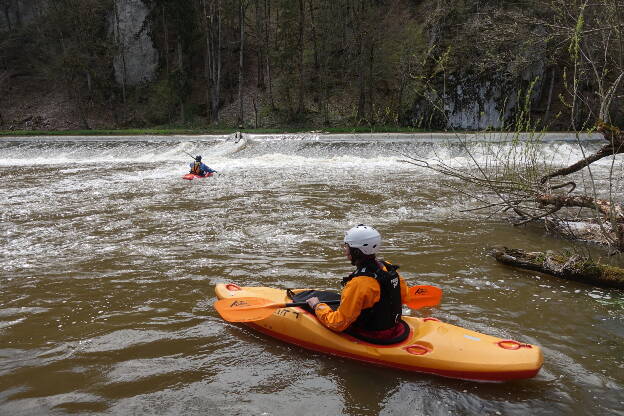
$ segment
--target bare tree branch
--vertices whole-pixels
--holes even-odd
[[[550,179],[554,177],[567,175],[579,171],[594,162],[608,156],[612,156],[616,154],[624,153],[624,133],[616,127],[603,123],[599,123],[598,131],[603,134],[604,137],[609,143],[605,145],[594,154],[581,160],[570,166],[555,171],[543,176],[540,180],[541,185],[545,183]]]

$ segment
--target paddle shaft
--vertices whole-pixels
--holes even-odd
[[[267,318],[278,309],[290,307],[302,307],[307,306],[307,302],[278,303],[274,303],[267,299],[252,297],[241,297],[239,298],[226,298],[218,300],[214,305],[215,308],[224,319],[230,322],[251,322],[261,320]],[[340,300],[333,300],[326,303],[339,304]]]
[[[278,306],[281,307],[297,307],[306,306],[308,302],[294,302],[292,303],[288,303]],[[320,300],[320,303],[331,304],[340,304],[340,300],[336,300],[324,301]]]
[[[224,319],[230,322],[249,322],[258,321],[267,318],[278,309],[290,307],[303,307],[307,306],[307,302],[295,302],[287,303],[271,302],[270,300],[257,297],[223,298],[215,302],[214,307]],[[438,288],[431,286],[417,286],[409,289],[409,298],[405,304],[412,309],[418,309],[428,306],[433,306],[439,304],[443,292]],[[333,304],[340,304],[340,300],[330,300],[320,303]]]
[[[427,285],[421,285],[408,288],[408,300],[404,303],[411,309],[419,309],[428,306],[433,306],[439,304],[442,296],[442,290],[436,287]],[[288,303],[278,307],[304,306],[308,303],[305,302],[297,302],[293,303]],[[332,301],[324,301],[320,300],[320,303],[333,304],[339,304],[340,300]]]

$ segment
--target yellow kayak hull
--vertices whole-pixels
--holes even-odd
[[[400,343],[386,346],[367,343],[345,334],[333,332],[322,325],[314,315],[298,307],[276,308],[274,313],[267,318],[245,324],[271,337],[315,351],[409,371],[429,373],[452,378],[487,381],[502,381],[531,378],[537,374],[543,363],[543,354],[538,346],[490,336],[442,322],[434,318],[402,317],[410,328],[410,334],[406,340]],[[258,297],[278,303],[291,303],[284,290],[266,287],[240,287],[232,283],[216,285],[215,291],[218,299],[245,297]]]

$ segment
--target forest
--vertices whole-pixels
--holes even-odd
[[[437,130],[505,130],[516,122],[520,113],[530,114],[531,128],[554,130],[591,129],[599,120],[616,125],[624,125],[624,10],[622,0],[456,0],[52,0],[0,0],[0,130],[44,129],[137,128],[163,126],[228,127],[243,129],[295,127],[325,129],[333,127],[402,128]]]

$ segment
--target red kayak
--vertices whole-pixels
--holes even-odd
[[[182,178],[188,180],[192,180],[198,178],[204,178],[209,177],[213,175],[212,171],[211,173],[209,173],[204,176],[189,173],[183,176]]]

